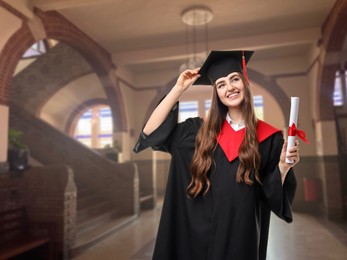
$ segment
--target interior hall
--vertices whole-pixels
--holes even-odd
[[[272,214],[269,234],[267,260],[347,259],[347,0],[341,0],[241,0],[177,0],[173,1],[151,0],[0,0],[0,259],[54,259],[143,260],[152,258],[167,182],[170,164],[170,154],[149,149],[136,154],[133,149],[151,112],[174,85],[180,72],[187,68],[199,67],[211,50],[254,50],[253,58],[247,67],[257,117],[283,131],[286,138],[288,129],[292,97],[299,97],[298,129],[304,130],[310,143],[300,142],[300,163],[294,166],[297,188],[292,208],[294,221],[289,225]],[[193,86],[181,96],[179,104],[179,123],[190,117],[206,117],[211,105],[212,86]]]

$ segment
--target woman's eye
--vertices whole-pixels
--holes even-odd
[[[219,89],[225,86],[225,84],[223,82],[222,84],[218,84],[217,87]]]
[[[232,80],[232,82],[236,82],[240,80],[240,78],[238,77],[234,77]]]

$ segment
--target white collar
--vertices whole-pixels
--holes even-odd
[[[231,118],[228,114],[227,112],[226,117],[226,119],[227,121],[235,131],[238,131],[246,127],[245,126],[244,120],[243,120],[238,123],[237,123],[231,119]]]

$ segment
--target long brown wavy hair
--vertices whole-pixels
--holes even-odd
[[[193,197],[197,197],[203,190],[203,196],[209,191],[211,184],[208,175],[210,169],[213,163],[213,155],[217,145],[217,137],[221,130],[222,125],[227,113],[228,109],[220,100],[215,86],[213,86],[213,91],[211,105],[208,116],[197,133],[195,144],[195,150],[191,165],[191,171],[192,179],[187,189],[188,196]],[[259,171],[260,163],[260,154],[258,149],[259,145],[256,132],[257,120],[254,110],[253,97],[249,86],[242,73],[238,73],[245,87],[245,97],[242,104],[242,108],[245,124],[245,137],[239,149],[239,157],[240,163],[237,171],[236,178],[236,182],[244,182],[249,185],[254,184],[250,177],[250,173],[254,168],[256,180],[260,183]]]

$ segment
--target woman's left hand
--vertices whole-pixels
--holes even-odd
[[[297,164],[300,160],[299,151],[299,142],[297,139],[295,142],[295,146],[291,148],[288,152],[288,156],[287,153],[287,140],[283,143],[282,149],[279,163],[279,167],[282,177],[282,184],[284,181],[284,179],[286,175],[290,168]],[[287,158],[293,161],[293,163],[288,163],[286,162],[286,158]]]

